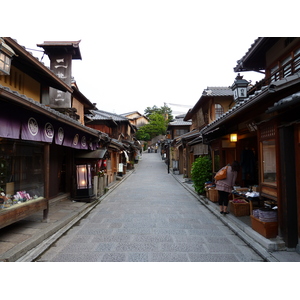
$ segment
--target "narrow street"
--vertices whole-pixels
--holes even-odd
[[[243,262],[264,261],[260,257],[227,227],[167,172],[166,166],[158,153],[144,153],[142,158],[136,166],[135,171],[115,189],[83,219],[78,223],[36,260],[40,262]]]

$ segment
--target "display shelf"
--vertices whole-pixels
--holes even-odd
[[[39,197],[39,198],[27,201],[27,202],[12,205],[8,207],[1,210],[0,211],[0,228],[2,228],[27,217],[34,213],[42,210],[46,210],[48,207],[48,202],[45,198],[41,197]]]

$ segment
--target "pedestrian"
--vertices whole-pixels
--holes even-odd
[[[229,195],[233,189],[237,176],[237,174],[240,168],[240,165],[238,161],[234,161],[231,165],[229,163],[227,166],[227,177],[224,179],[216,181],[216,190],[218,190],[219,201],[218,199],[220,209],[220,213],[225,215],[229,213],[227,210],[228,206],[229,199]]]

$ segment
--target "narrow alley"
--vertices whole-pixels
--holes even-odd
[[[163,262],[230,262],[263,261],[261,258],[192,195],[183,188],[168,172],[165,164],[158,153],[145,153],[131,176],[122,183],[84,218],[72,228],[43,254],[36,260],[42,262]]]

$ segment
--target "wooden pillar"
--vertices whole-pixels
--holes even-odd
[[[293,126],[288,126],[286,127],[282,127],[279,129],[280,143],[280,176],[280,180],[276,180],[280,183],[280,188],[281,194],[279,198],[281,202],[281,211],[280,211],[282,223],[280,227],[280,231],[283,235],[283,238],[288,248],[295,248],[298,242],[297,217],[297,204],[296,181],[296,171],[295,150],[293,146],[294,142],[294,133]]]
[[[300,171],[299,167],[300,157],[300,124],[296,124],[298,125],[295,125],[295,137],[294,135],[295,141],[295,158],[297,163],[296,168],[296,178],[297,196],[296,194],[297,202],[297,219],[298,225],[297,223],[298,233],[298,244],[296,248],[297,252],[300,253]]]
[[[49,144],[45,144],[44,149],[44,197],[47,201],[47,207],[43,212],[43,221],[47,222],[49,211],[49,197],[50,179],[50,146]]]

